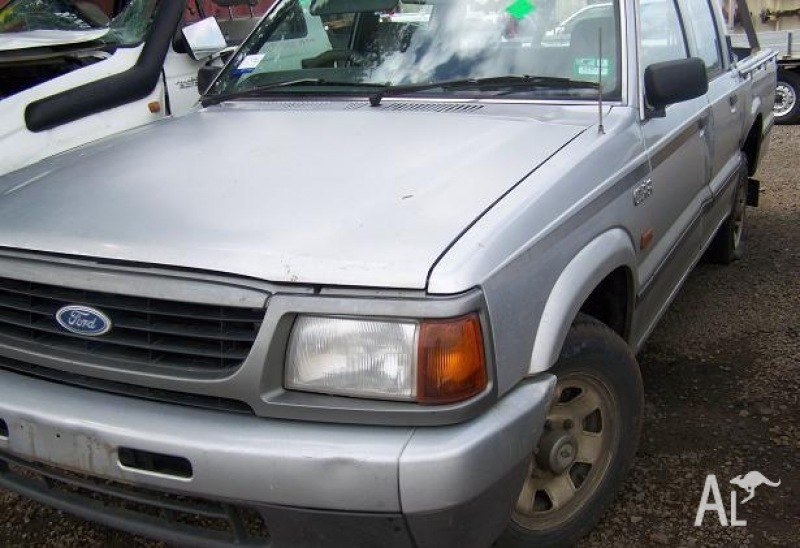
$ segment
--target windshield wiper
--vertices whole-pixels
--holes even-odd
[[[256,96],[279,88],[301,86],[340,86],[379,89],[368,97],[372,106],[379,106],[383,97],[396,96],[432,89],[509,88],[525,88],[554,87],[568,89],[585,88],[598,88],[598,83],[560,77],[520,75],[507,75],[494,77],[461,79],[402,85],[391,85],[380,83],[329,80],[322,78],[307,78],[275,82],[239,91],[215,95],[202,95],[201,104],[206,107],[230,100]]]
[[[424,90],[440,88],[444,89],[503,88],[507,87],[518,88],[556,87],[565,89],[588,88],[599,88],[598,83],[560,77],[520,75],[508,75],[493,77],[446,80],[435,82],[404,85],[388,86],[369,96],[371,106],[379,106],[383,97],[398,96]]]
[[[241,98],[257,96],[268,91],[284,87],[309,86],[335,86],[381,88],[387,84],[347,81],[339,81],[329,80],[322,78],[304,78],[293,80],[275,82],[251,88],[245,90],[215,95],[203,95],[200,100],[204,107],[218,104],[225,101]]]

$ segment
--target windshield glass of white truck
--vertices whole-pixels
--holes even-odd
[[[161,0],[131,0],[116,13],[108,13],[93,3],[67,0],[17,0],[11,2],[0,11],[0,34],[25,33],[35,33],[39,31],[79,32],[84,31],[108,31],[99,38],[105,44],[117,46],[138,45],[145,39],[152,23],[156,8]]]

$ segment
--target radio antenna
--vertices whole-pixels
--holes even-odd
[[[598,55],[597,59],[598,75],[597,81],[598,89],[598,109],[599,127],[598,129],[600,134],[605,134],[603,119],[603,83],[602,74],[603,70],[602,57],[602,27],[598,27]]]

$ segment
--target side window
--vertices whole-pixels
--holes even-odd
[[[305,13],[299,1],[283,2],[280,7],[272,16],[271,20],[265,24],[260,25],[249,40],[250,48],[254,50],[256,49],[261,53],[265,53],[274,43],[289,40],[303,39],[309,35],[309,29]],[[304,42],[294,45],[301,49],[310,45]],[[318,18],[314,18],[320,24]],[[243,55],[240,51],[238,55]]]
[[[721,71],[722,66],[720,42],[716,24],[708,0],[687,0],[687,18],[691,23],[697,54],[706,64],[707,72],[711,75]]]
[[[320,17],[324,27],[327,30],[332,49],[349,49],[353,31],[355,27],[355,14],[349,13],[350,14],[330,15],[324,15]]]
[[[563,27],[566,34],[570,35],[575,27],[578,23],[587,19],[598,18],[604,18],[613,17],[614,13],[612,4],[602,4],[595,6],[590,6],[579,11],[574,16],[573,15]]]
[[[686,58],[688,57],[685,38],[674,0],[654,0],[641,4],[640,20],[641,24],[640,44],[641,62],[643,68],[655,63]]]
[[[289,12],[281,21],[268,40],[268,42],[273,42],[286,40],[304,38],[308,33],[308,31],[303,11],[299,3],[293,3]]]
[[[273,0],[253,0],[235,5],[221,5],[215,0],[187,0],[182,25],[188,25],[209,17],[215,17],[229,46],[239,45],[257,25],[261,17],[275,1]]]

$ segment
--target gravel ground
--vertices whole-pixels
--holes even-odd
[[[714,547],[741,546],[800,546],[800,396],[800,214],[800,126],[775,128],[771,150],[758,172],[762,181],[761,208],[749,210],[746,259],[728,267],[700,264],[639,356],[643,371],[647,401],[644,434],[635,464],[615,505],[579,548],[658,546]],[[39,547],[155,547],[159,544],[76,519],[0,490],[0,546]],[[708,513],[702,528],[693,526],[706,475],[716,473],[727,508],[731,478],[755,469],[782,485],[777,488],[759,487],[753,500],[739,507],[738,517],[747,521],[747,527],[723,527]]]

